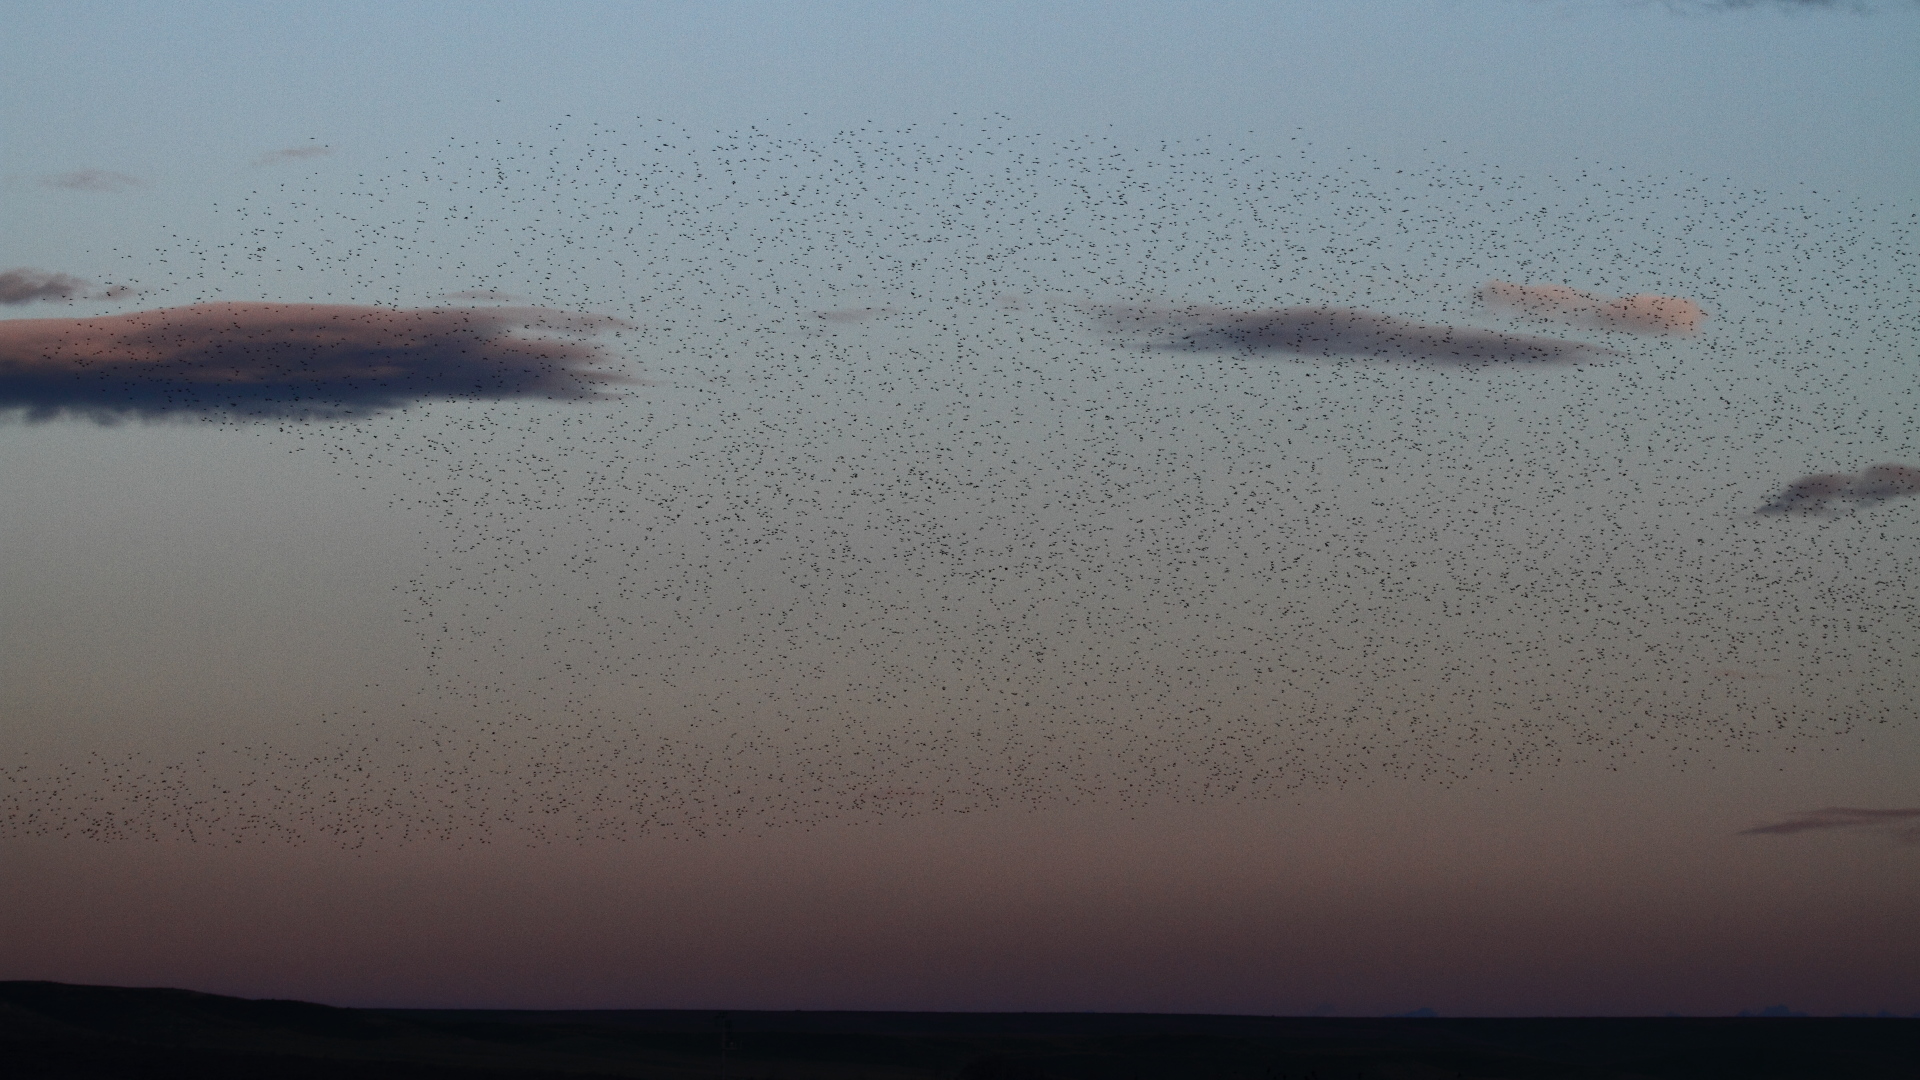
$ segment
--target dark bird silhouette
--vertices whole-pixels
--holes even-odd
[[[91,756],[0,765],[0,832],[13,836],[481,842],[747,831],[1002,808],[1264,802],[1338,785],[1504,783],[1651,761],[1679,770],[1852,739],[1912,719],[1903,679],[1918,663],[1908,466],[1788,482],[1811,462],[1919,461],[1912,210],[1580,163],[1559,176],[1523,175],[1451,152],[1403,169],[1284,133],[1150,145],[1029,134],[1000,117],[892,130],[871,125],[817,138],[764,128],[702,133],[663,122],[557,125],[544,141],[454,140],[356,174],[323,155],[220,212],[221,227],[131,257],[119,278],[151,288],[159,312],[5,329],[7,402],[39,415],[103,410],[245,427],[288,454],[326,460],[421,539],[392,611],[418,635],[406,682],[221,746],[175,757],[105,740]],[[1873,515],[1800,513],[1871,502]]]

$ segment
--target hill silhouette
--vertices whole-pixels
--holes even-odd
[[[348,1009],[295,1001],[242,999],[175,989],[141,989],[38,982],[0,982],[0,1059],[14,1080],[48,1077],[240,1078],[249,1077],[465,1080],[556,1077],[710,1078],[804,1080],[1075,1080],[1196,1077],[1303,1080],[1487,1077],[1518,1078],[1905,1078],[1920,1072],[1920,1019],[1788,1018],[1296,1018],[1214,1015],[626,1010],[577,1011]]]

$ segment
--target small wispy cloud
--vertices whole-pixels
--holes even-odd
[[[1153,347],[1183,351],[1236,351],[1254,355],[1275,353],[1306,357],[1365,357],[1456,366],[1571,363],[1621,355],[1616,350],[1580,342],[1454,326],[1425,324],[1361,309],[1330,307],[1295,307],[1241,310],[1212,306],[1086,305],[1086,309],[1112,329],[1141,335]]]
[[[137,295],[138,290],[124,285],[114,285],[96,288],[93,282],[68,274],[22,267],[0,272],[0,304],[17,305],[40,301],[89,299],[94,300],[112,300]]]
[[[1691,334],[1697,331],[1707,315],[1698,303],[1688,298],[1646,294],[1617,297],[1578,290],[1559,284],[1527,285],[1495,280],[1483,285],[1478,296],[1489,309],[1502,313],[1555,322],[1580,328],[1619,330],[1645,334]]]
[[[1850,503],[1857,507],[1876,505],[1896,497],[1920,494],[1920,468],[1895,464],[1878,464],[1854,473],[1817,474],[1804,477],[1787,486],[1775,499],[1755,512],[1761,514],[1833,515],[1839,512],[1836,504]]]
[[[1867,0],[1696,0],[1690,6],[1729,10],[1764,7],[1776,7],[1786,9],[1842,9],[1858,11],[1872,10],[1875,5]]]
[[[816,317],[830,323],[854,323],[863,322],[873,318],[896,314],[895,310],[889,307],[879,306],[873,307],[852,308],[815,312]]]
[[[95,169],[84,169],[70,172],[42,176],[39,181],[45,186],[65,190],[112,193],[119,193],[146,186],[144,180],[125,173]]]
[[[252,162],[256,166],[266,166],[293,161],[307,160],[327,156],[333,153],[332,148],[324,145],[306,145],[275,150],[261,155]]]
[[[1844,807],[1828,807],[1799,814],[1782,821],[1756,826],[1741,831],[1741,835],[1789,835],[1812,831],[1851,830],[1866,830],[1886,833],[1901,844],[1920,844],[1920,807],[1883,809]]]
[[[1683,11],[1730,11],[1747,9],[1772,8],[1783,10],[1843,10],[1864,14],[1882,7],[1915,6],[1920,0],[1887,0],[1883,4],[1873,0],[1664,0],[1668,8]]]
[[[239,419],[364,416],[430,399],[541,398],[580,401],[601,398],[597,385],[625,380],[593,369],[603,354],[592,336],[628,325],[613,317],[526,307],[403,309],[347,305],[248,303],[214,303],[90,318],[0,320],[0,411],[19,411],[36,421],[74,415],[107,422],[126,416],[156,417],[190,415]]]
[[[65,300],[85,297],[94,286],[91,282],[65,273],[41,271],[23,267],[0,272],[0,304],[18,305],[39,301]]]

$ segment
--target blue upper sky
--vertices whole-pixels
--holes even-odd
[[[1564,171],[1576,160],[1653,175],[1691,174],[1776,190],[1803,184],[1878,200],[1912,195],[1920,169],[1920,5],[1634,3],[1617,0],[1366,2],[1343,3],[535,4],[13,4],[0,43],[0,176],[8,184],[0,262],[70,266],[137,227],[185,224],[219,197],[259,184],[266,174],[249,165],[274,150],[320,143],[358,166],[451,137],[540,140],[553,123],[667,119],[695,131],[793,125],[796,133],[1004,116],[1012,129],[1066,136],[1107,132],[1125,143],[1224,135],[1254,146],[1294,134],[1398,162],[1442,156],[1497,163],[1511,171]],[[122,193],[48,189],[41,179],[86,170],[132,178]]]

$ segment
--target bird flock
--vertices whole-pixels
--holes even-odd
[[[1911,209],[1590,166],[1525,176],[1448,151],[1401,168],[1283,134],[1134,146],[1020,133],[996,118],[898,130],[693,132],[665,122],[557,126],[545,143],[459,140],[346,177],[333,164],[220,209],[228,229],[145,254],[126,274],[196,327],[245,305],[442,335],[445,355],[547,348],[595,380],[564,394],[549,379],[463,394],[429,378],[314,412],[203,400],[197,414],[291,453],[323,455],[420,528],[419,566],[394,599],[417,636],[416,683],[310,718],[304,742],[263,734],[176,760],[103,746],[84,759],[0,764],[0,835],[260,841],[531,843],[755,831],[994,809],[1275,801],[1338,784],[1542,783],[1576,769],[1702,769],[1735,755],[1820,751],[1910,722],[1920,655],[1916,477],[1916,217]],[[559,344],[516,337],[532,311],[575,336]],[[327,337],[364,362],[371,338]],[[80,285],[22,277],[27,292]]]

